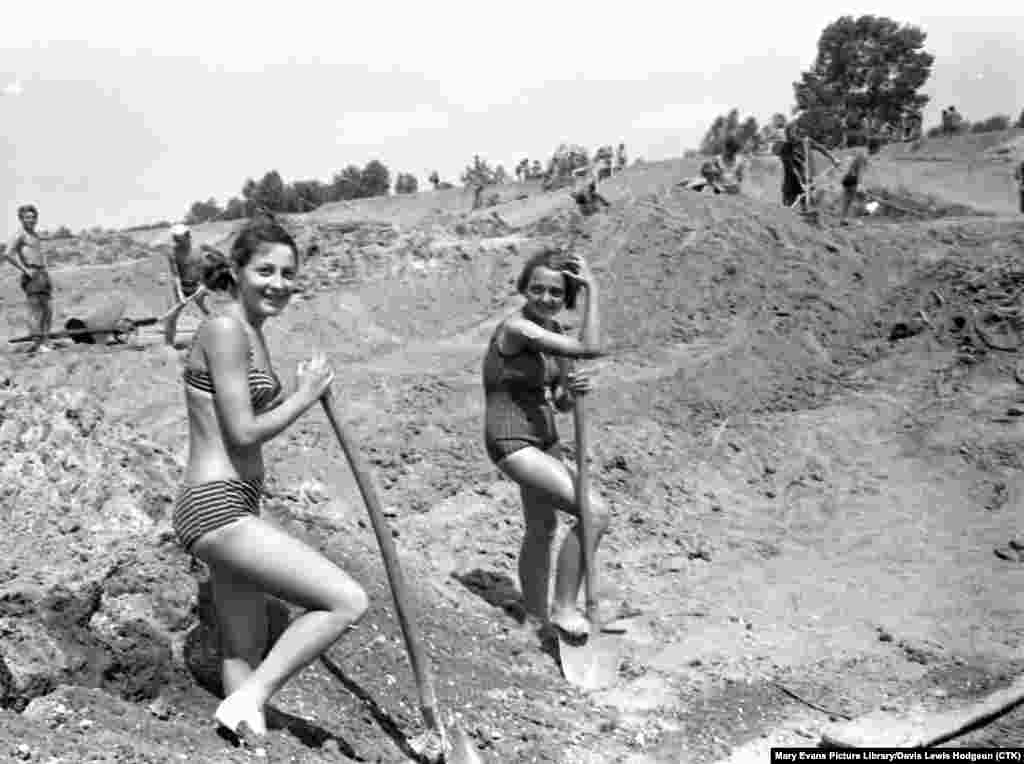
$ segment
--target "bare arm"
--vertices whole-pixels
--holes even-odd
[[[836,168],[839,164],[832,154],[821,144],[816,141],[812,140],[810,142],[812,148],[827,158]]]
[[[169,270],[172,280],[172,289],[176,299],[179,302],[183,301],[184,297],[181,287],[181,281],[176,259],[173,250],[167,255]]]
[[[317,380],[301,379],[297,390],[284,398],[273,408],[258,415],[253,411],[248,386],[249,342],[240,323],[228,317],[217,317],[205,323],[198,339],[204,351],[208,368],[216,391],[215,404],[218,416],[226,438],[231,445],[245,447],[261,444],[275,437],[292,424],[319,399],[333,378],[333,374],[319,375]]]
[[[583,319],[579,338],[546,329],[520,315],[514,316],[505,323],[505,343],[507,352],[515,352],[510,345],[516,348],[526,346],[539,351],[569,358],[598,358],[606,353],[601,344],[601,334],[597,308],[597,288],[588,264],[579,255],[573,255],[569,260],[576,263],[580,269],[578,276],[567,271],[568,277],[580,285],[579,299],[584,300]]]
[[[21,251],[22,243],[21,235],[17,234],[12,238],[5,251],[5,260],[17,268],[23,275],[28,275],[28,269],[23,260]]]

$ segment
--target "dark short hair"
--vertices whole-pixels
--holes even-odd
[[[39,215],[38,210],[34,204],[24,204],[19,206],[17,211],[19,219],[30,212],[38,216]]]
[[[230,289],[235,283],[230,269],[232,263],[239,268],[245,267],[263,244],[283,244],[290,247],[297,265],[299,261],[299,253],[297,245],[289,233],[276,221],[265,217],[261,217],[244,226],[233,242],[229,259],[219,254],[208,253],[204,264],[202,281],[207,288],[216,291],[224,291]]]
[[[519,276],[516,283],[517,291],[521,294],[525,294],[534,270],[538,267],[546,267],[555,271],[564,271],[564,254],[560,247],[552,245],[546,245],[538,252],[527,259]],[[575,307],[578,290],[577,282],[563,275],[563,280],[565,284],[565,297],[564,301],[565,307],[571,310]]]

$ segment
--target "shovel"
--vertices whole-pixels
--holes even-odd
[[[598,591],[595,560],[595,555],[591,554],[595,535],[590,508],[586,422],[585,417],[585,395],[577,393],[574,408],[577,472],[576,496],[579,508],[586,605],[586,616],[590,626],[590,633],[582,639],[571,639],[558,628],[560,661],[564,677],[568,682],[585,690],[595,690],[611,685],[617,679],[619,659],[609,639],[602,637],[602,629],[598,621]]]
[[[371,481],[369,472],[336,413],[332,393],[328,391],[321,400],[326,415],[353,472],[364,501],[379,545],[411,666],[413,670],[419,698],[421,714],[433,740],[428,740],[420,752],[432,760],[440,759],[451,764],[483,764],[483,760],[471,744],[467,735],[453,722],[451,739],[447,736],[441,721],[429,663],[421,643],[408,593],[390,530],[385,520],[379,499]]]

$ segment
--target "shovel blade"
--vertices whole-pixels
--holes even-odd
[[[468,736],[460,726],[454,724],[449,730],[449,743],[451,747],[445,758],[446,764],[484,764],[482,757],[473,745]]]
[[[592,633],[583,642],[574,642],[559,634],[559,658],[564,676],[569,683],[586,690],[595,690],[607,687],[614,683],[618,677],[619,657],[608,639],[602,639],[596,634]]]

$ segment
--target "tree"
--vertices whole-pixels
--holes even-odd
[[[189,225],[193,225],[219,219],[223,211],[219,206],[215,199],[211,197],[205,202],[197,201],[193,203],[185,217],[185,223]]]
[[[386,166],[378,160],[374,159],[369,161],[364,167],[361,174],[360,191],[360,197],[368,197],[385,195],[389,193],[391,185],[390,172]]]
[[[969,131],[973,133],[996,132],[1006,130],[1010,127],[1011,119],[1009,115],[998,114],[972,124]]]
[[[590,165],[589,153],[586,148],[578,144],[561,143],[556,149],[549,162],[549,173],[552,180],[571,178],[575,170],[585,168]]]
[[[285,185],[281,176],[277,170],[271,170],[265,174],[257,184],[252,199],[258,206],[271,211],[285,211]]]
[[[223,212],[222,219],[229,220],[235,220],[245,218],[249,216],[249,211],[246,202],[237,197],[231,197],[228,201]]]
[[[726,115],[719,115],[712,123],[701,142],[700,153],[706,155],[716,155],[722,153],[726,137],[733,136],[738,140],[741,146],[744,146],[758,135],[758,124],[755,117],[749,116],[740,124],[739,109],[734,108]]]
[[[297,211],[302,212],[314,209],[327,201],[329,196],[328,187],[318,180],[304,180],[293,182],[292,187],[297,203]]]
[[[495,183],[494,171],[485,159],[483,159],[478,155],[474,155],[473,162],[466,167],[460,176],[460,180],[464,186],[483,185],[490,185]]]
[[[498,164],[494,169],[492,177],[494,184],[505,184],[508,180],[508,176],[507,172],[502,164]]]
[[[416,193],[418,189],[418,180],[413,174],[407,173],[398,173],[395,181],[395,185],[394,189],[396,194],[409,194]]]
[[[333,176],[330,188],[331,188],[331,201],[343,201],[358,198],[360,194],[362,179],[362,172],[357,165],[348,165],[340,172]]]
[[[1018,128],[1024,128],[1024,110],[1022,110],[1014,126]]]
[[[920,111],[929,101],[929,97],[918,92],[929,78],[934,56],[923,50],[926,34],[914,25],[902,25],[887,17],[864,15],[858,18],[843,16],[825,28],[818,41],[818,53],[812,68],[802,73],[800,81],[793,84],[797,106],[802,113],[798,120],[814,139],[827,143],[838,143],[847,113],[860,113],[874,116],[884,123],[898,124],[904,110]]]

